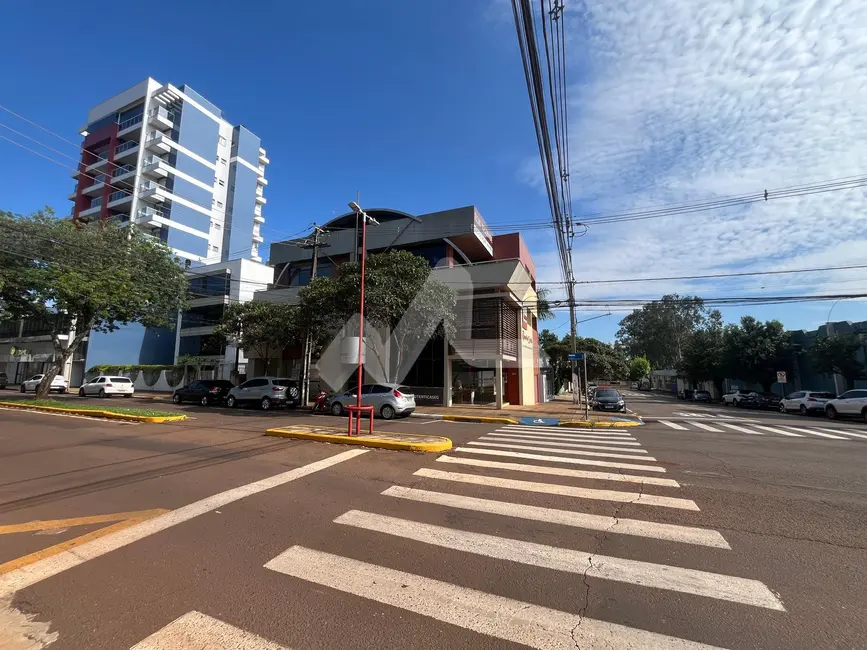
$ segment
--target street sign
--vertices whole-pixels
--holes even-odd
[[[788,383],[787,382],[787,373],[784,371],[777,371],[777,383],[784,384]]]
[[[585,357],[583,352],[577,352],[575,353],[568,353],[567,359],[570,360],[581,360]]]

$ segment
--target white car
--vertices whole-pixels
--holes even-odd
[[[20,386],[20,392],[23,393],[30,391],[36,392],[37,387],[45,375],[43,374],[38,374],[25,381]],[[51,382],[49,391],[55,391],[60,393],[64,393],[68,392],[68,384],[65,378],[61,375],[55,375]]]
[[[846,392],[834,399],[828,401],[825,406],[826,415],[831,419],[835,419],[840,416],[857,416],[867,420],[867,389],[854,389]]]
[[[78,393],[81,398],[90,395],[96,395],[101,398],[116,395],[121,395],[126,398],[130,398],[134,393],[134,386],[132,380],[126,377],[118,376],[100,376],[81,386]]]
[[[788,395],[780,401],[779,410],[784,413],[788,411],[797,411],[802,415],[806,415],[817,412],[824,412],[826,403],[836,397],[835,393],[818,391],[798,391]]]
[[[731,392],[723,395],[721,400],[725,406],[733,405],[737,407],[745,406],[748,396],[755,391],[747,389],[736,389]]]

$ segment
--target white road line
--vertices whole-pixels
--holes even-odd
[[[787,429],[803,433],[810,434],[831,439],[842,440],[846,440],[844,436],[835,435],[801,427],[797,427],[785,425]]]
[[[700,422],[692,422],[691,424],[699,428],[712,432],[718,433],[722,432],[722,431],[711,426]]]
[[[713,414],[717,417],[725,419],[737,419],[737,416],[727,415],[729,414],[718,413]]]
[[[482,634],[539,650],[573,650],[577,647],[592,647],[596,650],[614,650],[652,648],[656,650],[715,650],[712,646],[585,617],[499,596],[401,571],[298,546],[293,546],[266,564],[265,568],[306,581],[424,616]]]
[[[765,435],[761,432],[752,430],[740,426],[727,423],[717,423],[721,426],[741,432],[753,435]]]
[[[658,420],[659,423],[663,424],[668,427],[677,430],[688,430],[688,428],[678,424],[665,420]]]
[[[506,425],[496,430],[497,432],[528,433],[557,433],[563,435],[568,435],[574,432],[577,435],[594,435],[604,437],[631,437],[630,433],[614,429],[591,429],[564,427],[520,426],[522,425]],[[592,431],[592,434],[583,434],[588,431]]]
[[[656,459],[650,456],[642,457],[626,454],[573,450],[538,446],[511,444],[503,442],[488,442],[473,441],[466,443],[474,446],[493,447],[497,448],[549,452],[554,452],[562,454],[608,458],[614,458],[647,461],[655,461]]]
[[[196,611],[191,611],[135,645],[129,650],[217,650],[235,648],[249,650],[289,650],[287,647],[271,642],[256,635]]]
[[[823,431],[838,434],[845,436],[850,436],[858,438],[867,439],[867,434],[856,433],[847,431],[846,430],[836,429],[822,428],[816,427]]]
[[[480,533],[472,532],[355,510],[351,510],[336,518],[333,522],[463,552],[611,581],[673,591],[781,611],[785,611],[784,606],[768,587],[760,581],[699,570],[596,554],[591,551],[569,549]]]
[[[413,474],[422,477],[484,486],[595,500],[611,501],[621,503],[633,503],[695,511],[699,511],[699,507],[692,500],[673,497],[667,497],[642,493],[595,489],[484,476],[441,471],[432,469],[422,468]]]
[[[799,434],[783,430],[776,427],[772,427],[768,426],[755,424],[754,427],[760,429],[770,432],[775,433],[786,436],[795,437],[804,437]]]
[[[608,461],[602,461],[580,458],[569,458],[565,457],[498,450],[466,447],[457,447],[453,451],[457,452],[508,457],[561,463],[565,463],[641,471],[666,472],[665,468],[649,465],[641,465]]]
[[[539,434],[521,433],[507,433],[498,431],[486,434],[490,436],[506,438],[516,438],[532,440],[550,440],[584,442],[591,442],[597,444],[637,446],[641,444],[633,437],[613,438],[598,436],[572,435]]]
[[[643,537],[731,550],[730,546],[718,531],[700,528],[589,514],[450,494],[397,486],[393,486],[382,492],[383,495],[454,508],[482,512],[591,530],[607,531],[612,533]]]
[[[119,531],[12,571],[0,576],[0,602],[5,597],[10,597],[17,591],[110,552],[241,499],[279,486],[367,453],[367,449],[353,449],[273,476],[216,494]]]
[[[451,456],[439,456],[435,461],[440,462],[513,471],[596,480],[601,480],[663,486],[668,487],[680,487],[676,480],[656,477],[647,477],[620,473],[600,472],[554,467],[464,458]]]
[[[508,438],[498,438],[488,434],[479,440],[491,443],[507,443],[530,444],[535,443],[552,447],[572,448],[577,449],[601,450],[620,451],[638,454],[648,454],[647,450],[639,448],[624,447],[618,446],[609,446],[594,444],[589,444],[585,442],[566,442],[547,440],[542,440],[531,438],[512,437]]]

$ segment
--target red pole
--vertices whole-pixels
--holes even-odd
[[[365,280],[366,240],[366,231],[367,215],[361,211],[362,224],[361,267],[360,294],[360,311],[359,334],[358,373],[357,404],[358,409],[356,413],[357,420],[356,427],[356,434],[360,436],[360,427],[362,396],[363,370],[363,347],[364,325],[364,302]]]

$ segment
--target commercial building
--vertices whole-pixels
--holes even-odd
[[[373,253],[395,250],[406,250],[427,259],[436,277],[458,293],[459,310],[465,314],[453,338],[430,340],[400,382],[412,386],[420,403],[533,404],[544,399],[545,391],[540,371],[536,305],[537,301],[535,265],[519,232],[494,236],[475,206],[417,215],[390,209],[371,209],[366,212],[380,223],[367,229],[367,251]],[[311,280],[312,255],[309,249],[283,242],[271,244],[270,260],[274,267],[274,286],[270,291],[256,293],[255,299],[295,303],[300,289]],[[357,258],[360,250],[358,219],[354,213],[346,213],[325,224],[328,247],[319,251],[317,274],[324,276],[332,274],[338,265]],[[288,354],[281,363],[281,373],[297,375],[301,357]]]
[[[63,314],[48,315],[47,319],[33,318],[3,321],[0,325],[0,371],[6,372],[9,384],[16,384],[45,371],[56,358],[56,351],[52,339],[51,332],[58,331],[61,345],[66,346],[75,335],[74,325],[69,317]],[[63,375],[75,385],[79,384],[84,375],[85,365],[84,359],[87,351],[86,341],[83,348],[69,359],[63,369]]]
[[[220,109],[186,85],[178,87],[149,78],[91,108],[84,126],[81,161],[74,175],[77,184],[69,198],[73,201],[72,218],[77,221],[110,220],[134,224],[168,244],[179,256],[197,263],[213,263],[241,256],[259,262],[260,229],[263,219],[265,172],[268,159],[259,138],[245,127],[229,124]]]

